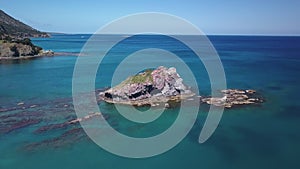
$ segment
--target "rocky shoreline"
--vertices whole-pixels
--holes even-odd
[[[256,95],[256,91],[250,89],[246,90],[236,89],[226,89],[219,91],[224,97],[210,97],[196,96],[190,89],[190,88],[183,83],[183,80],[173,67],[169,68],[161,66],[156,69],[152,70],[147,70],[136,75],[129,77],[118,85],[107,90],[99,94],[99,99],[104,101],[108,103],[119,104],[131,105],[136,106],[144,106],[148,105],[152,106],[165,105],[165,107],[169,107],[171,102],[179,102],[183,100],[195,100],[199,99],[200,103],[204,103],[206,104],[228,108],[238,105],[245,105],[262,103],[264,99],[262,99]]]
[[[27,56],[13,57],[0,57],[0,64],[2,60],[4,63],[5,61],[16,60],[27,60],[43,57],[61,56],[80,56],[80,54],[79,53],[65,52],[54,52],[51,50],[46,50],[46,51],[39,53],[41,54],[30,56],[31,55]]]
[[[206,104],[215,106],[219,107],[223,107],[228,109],[239,106],[248,105],[255,105],[260,104],[264,102],[264,99],[255,92],[257,91],[250,89],[245,90],[237,89],[227,89],[219,91],[223,94],[223,97],[215,97],[197,96],[193,94],[189,95],[183,95],[164,97],[158,97],[147,99],[138,100],[124,101],[117,101],[103,97],[103,93],[100,94],[100,99],[98,100],[102,100],[108,103],[115,104],[120,104],[136,106],[163,106],[167,108],[171,107],[172,104],[177,103],[183,100],[188,101],[193,101],[197,100],[202,104]]]
[[[116,101],[112,99],[105,98],[100,96],[101,100],[104,100],[105,102],[115,104],[113,103],[120,104],[128,105],[139,106],[148,106],[146,105],[153,106],[157,106],[164,105],[165,107],[169,107],[169,103],[172,102],[179,102],[182,100],[188,99],[189,98],[195,95],[193,94],[189,94],[191,95],[183,95],[175,96],[161,97],[157,97],[146,99],[139,100],[123,101]]]

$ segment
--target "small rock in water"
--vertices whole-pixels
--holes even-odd
[[[22,102],[17,103],[18,106],[24,105],[26,103]]]
[[[30,108],[38,107],[37,106],[37,105],[31,105]]]
[[[165,103],[165,108],[169,108],[171,106],[167,103]]]
[[[257,92],[254,90],[249,89],[245,91],[250,94],[252,94]]]

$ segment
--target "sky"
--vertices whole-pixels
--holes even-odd
[[[68,0],[0,0],[0,9],[17,19],[39,30],[49,32],[72,33],[93,33],[106,24],[120,17],[135,13],[146,12],[162,12],[178,16],[187,20],[195,25],[206,34],[219,35],[235,34],[256,35],[300,35],[300,0],[204,0],[111,0],[86,0],[82,1]]]

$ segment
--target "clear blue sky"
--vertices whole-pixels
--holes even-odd
[[[77,33],[93,33],[105,24],[122,16],[139,12],[163,12],[172,14],[186,19],[199,27],[205,34],[255,34],[290,35],[300,35],[300,0],[220,0],[129,0],[84,0],[82,1],[70,0],[0,0],[0,8],[14,17],[40,30],[52,32]]]

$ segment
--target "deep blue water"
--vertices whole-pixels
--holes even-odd
[[[210,139],[203,144],[199,144],[197,140],[207,113],[207,106],[200,108],[198,118],[193,128],[185,139],[170,151],[154,157],[143,159],[130,159],[116,156],[107,152],[99,147],[86,137],[82,132],[76,133],[79,126],[74,126],[54,129],[47,132],[35,132],[42,126],[59,123],[75,118],[75,114],[72,108],[72,80],[73,70],[77,56],[67,56],[45,57],[32,60],[16,61],[0,65],[0,109],[18,107],[14,110],[0,112],[0,168],[16,169],[23,168],[165,168],[274,168],[300,168],[300,163],[298,159],[300,152],[300,108],[299,104],[300,78],[300,37],[243,36],[208,36],[219,54],[225,70],[228,88],[256,89],[266,100],[262,105],[239,107],[225,111],[217,129]],[[195,74],[201,94],[210,94],[210,85],[206,72],[201,63],[193,58],[185,48],[171,41],[160,45],[160,36],[146,37],[141,36],[134,39],[129,39],[101,65],[104,72],[109,71],[118,64],[119,58],[129,51],[147,46],[158,46],[162,45],[167,49],[182,56],[192,69],[202,70]],[[146,135],[160,132],[171,124],[176,117],[171,109],[158,121],[156,126],[144,126],[128,124],[118,116],[116,111],[109,105],[102,103],[102,110],[110,116],[111,124],[116,125],[119,130],[130,135]],[[33,39],[34,43],[46,49],[51,49],[57,52],[80,52],[90,35],[54,35],[48,39]],[[99,72],[95,84],[96,88],[103,88],[109,86],[111,77]],[[24,122],[36,119],[35,123],[7,132],[7,128],[12,125],[18,126],[18,122]],[[176,63],[166,57],[153,60],[163,65],[171,65]],[[38,105],[35,107],[22,109],[22,105],[16,105],[23,101],[25,106]],[[75,133],[65,134],[70,130]],[[140,64],[138,60],[133,64]]]

